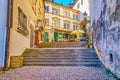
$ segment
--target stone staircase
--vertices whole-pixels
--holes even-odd
[[[42,48],[64,48],[75,47],[73,48],[78,47],[85,47],[86,41],[83,41],[79,42],[61,42],[47,43],[42,43],[37,47]]]
[[[23,64],[25,66],[36,66],[34,65],[39,66],[92,66],[97,67],[95,66],[100,66],[101,64],[94,50],[93,49],[81,48],[53,48],[55,49],[51,48],[45,48],[47,49],[41,48],[43,49],[38,49],[31,51],[30,52],[23,55],[24,59]]]

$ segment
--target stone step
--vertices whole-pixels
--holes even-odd
[[[100,66],[101,64],[94,50],[95,49],[79,48],[47,48],[43,49],[43,48],[41,49],[37,49],[34,51],[32,51],[28,53],[23,55],[24,58],[23,63],[26,67],[27,65],[30,66],[36,65],[40,66],[38,65],[43,65],[47,66],[47,65],[51,66],[49,65],[54,66],[98,66],[98,65]]]
[[[96,58],[96,56],[68,56],[70,55],[66,56],[63,55],[59,56],[44,56],[38,55],[40,56],[35,55],[31,56],[27,55],[29,56],[25,56],[23,57],[27,57],[40,58],[79,58],[77,59],[81,58],[85,59],[84,58],[92,59],[90,58]]]
[[[57,55],[53,54],[52,55],[50,54],[43,54],[45,55],[39,54],[27,54],[23,56],[26,57],[66,57],[70,56],[71,57],[76,57],[74,58],[79,57],[87,57],[85,56],[93,57],[97,57],[97,55],[85,55],[87,54],[81,55],[83,54],[79,55],[63,55],[55,54]]]
[[[64,59],[71,60],[81,60],[79,59],[86,60],[99,60],[98,57],[90,58],[77,58],[73,57],[75,58],[68,57],[70,58],[65,58],[57,57],[59,58],[53,57],[24,57],[24,61],[25,60],[29,59],[27,60],[34,59],[42,59],[46,60],[44,59],[49,60],[51,59],[56,60],[60,60]]]
[[[42,43],[40,44],[40,48],[44,47],[48,48],[46,47],[51,48],[49,47],[55,48],[59,48],[72,47],[85,47],[86,43],[87,42],[78,42],[80,43],[76,42],[72,43],[74,42],[60,42],[58,43]]]
[[[62,48],[75,47],[85,47],[85,45],[67,45],[65,46],[61,45],[52,46],[55,48]]]
[[[32,66],[30,65],[34,66],[32,65],[36,66],[34,65],[39,66],[41,65],[48,66],[46,65],[51,66],[100,66],[102,64],[98,62],[24,62],[23,65]]]
[[[59,48],[72,47],[85,47],[85,46],[87,42],[86,41],[82,41],[80,42],[62,42],[48,43],[41,43],[39,46],[40,48],[45,47],[51,48],[49,47],[55,48]]]
[[[48,62],[46,61],[50,62],[57,61],[58,62],[59,61],[72,62],[81,62],[79,61],[84,62],[101,62],[97,59],[75,59],[77,58],[71,59],[48,59],[44,58],[46,59],[42,58],[28,58],[23,60],[25,61],[23,62],[36,62],[34,61],[39,62],[37,61],[44,62]]]
[[[37,50],[35,51],[31,51],[30,53],[33,54],[40,54],[38,53],[45,54],[95,54],[95,51],[93,50],[80,50],[82,51],[76,50]],[[28,53],[28,54],[29,54],[29,53]]]
[[[68,54],[69,55],[75,54],[75,55],[97,55],[95,53],[91,53],[91,52],[90,53],[80,52],[79,53],[78,52],[50,52],[50,51],[49,52],[30,52],[30,53],[27,53],[27,54],[31,54],[31,55],[34,54],[34,55],[41,54],[41,55],[46,54],[47,55],[47,54],[56,55],[57,53],[58,55],[67,55]],[[26,54],[25,55],[26,55]]]

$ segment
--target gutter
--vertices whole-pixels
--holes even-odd
[[[10,51],[9,53],[10,45],[10,29],[12,25],[12,21],[13,13],[12,15],[13,11],[13,0],[6,0],[8,1],[8,5],[7,16],[7,21],[6,25],[7,29],[6,35],[6,39],[5,52],[5,57],[4,70],[7,70],[10,66],[9,67],[10,59]]]

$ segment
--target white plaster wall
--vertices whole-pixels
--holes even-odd
[[[94,0],[90,0],[90,19],[92,22],[95,18],[95,21],[99,19],[98,18],[100,17],[101,10],[102,8],[102,0],[97,0],[99,1]]]
[[[86,12],[88,15],[89,16],[90,15],[89,10],[89,0],[83,0],[83,4],[81,4],[81,0],[78,0],[76,4],[74,5],[73,9],[78,10],[83,13],[86,11]],[[80,4],[79,8],[77,8],[77,5]],[[101,0],[99,0],[99,1],[100,1]]]

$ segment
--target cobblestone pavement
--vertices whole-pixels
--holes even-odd
[[[107,74],[104,68],[93,67],[77,66],[26,66],[12,70],[9,71],[3,74],[0,74],[0,80],[115,80],[111,74]]]

